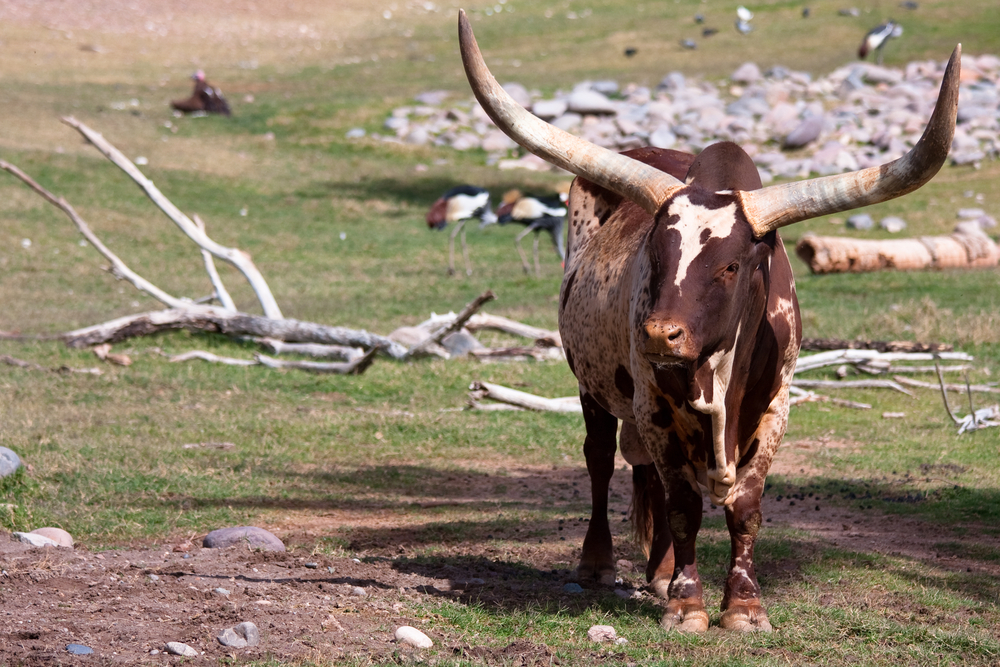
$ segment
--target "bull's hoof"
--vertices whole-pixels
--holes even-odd
[[[582,562],[574,571],[571,576],[574,581],[581,582],[595,582],[603,586],[614,586],[616,583],[616,572],[614,568],[603,567],[594,565],[584,565]]]
[[[666,577],[663,578],[655,579],[648,585],[655,595],[664,600],[669,600],[669,593],[670,579]]]
[[[758,605],[739,605],[728,608],[722,615],[720,622],[720,626],[725,629],[737,632],[773,632],[764,608]]]
[[[692,601],[687,603],[675,600],[668,603],[667,610],[661,619],[660,624],[665,630],[675,630],[686,633],[703,633],[707,631],[709,626],[709,616],[701,603]]]

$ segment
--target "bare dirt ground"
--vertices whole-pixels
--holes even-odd
[[[475,628],[457,630],[425,611],[443,597],[499,610],[526,609],[536,602],[557,600],[572,612],[583,608],[608,591],[592,589],[579,596],[563,592],[587,526],[582,517],[547,526],[542,540],[533,535],[483,536],[475,525],[482,501],[496,500],[494,484],[463,489],[463,499],[414,498],[415,511],[380,513],[353,527],[347,513],[288,515],[280,525],[269,526],[290,548],[286,553],[253,552],[243,548],[201,549],[199,536],[189,542],[98,553],[77,549],[33,549],[0,534],[0,664],[21,665],[79,664],[82,659],[68,654],[66,644],[77,643],[93,648],[88,664],[113,665],[160,664],[179,660],[162,652],[167,641],[185,642],[214,663],[228,655],[240,661],[256,658],[375,661],[406,661],[409,650],[394,643],[393,632],[399,625],[413,625],[429,633],[438,647],[484,664],[549,664],[554,652],[544,645],[521,640],[505,646],[477,645]],[[816,545],[899,556],[944,571],[991,568],[991,574],[1000,575],[1000,565],[939,554],[934,546],[946,538],[940,527],[811,499],[797,503],[771,495],[764,500],[768,525],[798,528]],[[523,498],[526,504],[560,503],[566,488],[587,489],[585,469],[515,469],[495,479],[515,501]],[[432,512],[451,504],[460,516],[465,503],[469,504],[469,533],[445,540],[432,556],[412,557],[422,549],[422,527],[441,518]],[[245,649],[224,648],[215,638],[222,630],[244,621],[253,621],[261,631],[261,645]],[[778,474],[808,472],[803,454],[818,443],[792,442],[783,447],[771,472]],[[316,554],[317,537],[339,533],[352,536],[344,557]],[[761,563],[760,577],[797,577],[798,563]],[[614,481],[612,506],[617,514],[629,499],[628,474],[617,473]],[[632,557],[624,523],[615,520],[616,544],[620,557]],[[642,588],[641,562],[621,573],[624,588]],[[995,538],[969,538],[996,548]],[[707,516],[721,516],[720,509],[707,509]]]

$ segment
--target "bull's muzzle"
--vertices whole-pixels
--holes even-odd
[[[697,359],[698,354],[693,343],[692,337],[682,325],[674,321],[656,320],[650,320],[645,323],[644,348],[643,352],[647,359],[655,363],[663,364],[676,365],[691,363]]]

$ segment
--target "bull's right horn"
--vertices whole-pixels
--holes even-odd
[[[954,134],[957,110],[961,61],[961,43],[953,52],[946,68],[935,109],[921,138],[907,154],[889,163],[848,173],[770,186],[762,189],[740,193],[745,214],[758,237],[778,228],[807,219],[879,203],[908,193],[922,186],[936,174],[947,158]]]
[[[543,121],[516,103],[497,82],[486,66],[464,9],[459,12],[459,39],[464,66],[471,86],[478,100],[494,123],[508,136],[532,153],[551,163],[608,189],[638,204],[649,213],[655,215],[665,200],[684,184],[674,177],[646,164],[578,138]]]

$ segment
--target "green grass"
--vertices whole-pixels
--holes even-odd
[[[257,70],[237,69],[229,59],[205,64],[227,83],[237,111],[232,119],[173,119],[162,102],[170,93],[148,85],[166,71],[150,57],[95,59],[79,69],[11,71],[0,84],[5,126],[0,129],[1,155],[71,202],[106,243],[141,274],[174,294],[196,298],[211,291],[196,252],[129,180],[56,121],[71,112],[132,156],[149,156],[148,174],[183,210],[203,216],[215,240],[250,251],[288,317],[386,332],[461,306],[489,287],[499,295],[487,310],[553,329],[561,271],[544,238],[542,278],[522,274],[511,228],[469,229],[474,275],[468,280],[445,276],[447,235],[428,232],[422,218],[434,198],[457,182],[537,191],[563,179],[550,174],[499,172],[485,165],[485,154],[342,138],[352,126],[378,133],[387,114],[419,92],[440,87],[468,97],[454,38],[455,13],[451,8],[397,22],[373,23],[370,32],[343,38],[343,53],[296,61],[264,59]],[[544,508],[505,496],[514,485],[497,482],[496,467],[583,468],[580,419],[548,414],[459,412],[471,380],[487,380],[550,396],[573,394],[576,382],[564,364],[481,365],[464,361],[379,362],[359,378],[168,362],[162,355],[196,349],[249,358],[253,348],[214,336],[175,333],[118,345],[136,361],[129,369],[102,365],[92,354],[50,342],[0,342],[0,352],[55,368],[101,366],[101,377],[0,368],[0,444],[16,450],[32,468],[0,482],[0,524],[11,530],[57,524],[91,549],[157,543],[231,523],[277,523],[288,515],[332,510],[413,512],[424,521],[406,536],[416,544],[413,558],[451,562],[453,545],[471,538],[504,544],[516,527],[534,539],[555,519],[589,512],[586,491]],[[757,549],[762,563],[795,563],[794,570],[771,569],[761,577],[776,634],[741,638],[714,630],[703,637],[662,637],[655,606],[591,591],[569,604],[557,594],[560,584],[525,562],[503,562],[509,582],[541,591],[532,605],[466,598],[430,604],[422,611],[480,643],[498,648],[523,637],[547,645],[565,665],[583,661],[648,664],[996,664],[998,581],[983,572],[957,574],[902,558],[838,550],[800,533],[768,528]],[[813,20],[800,19],[800,2],[760,2],[749,39],[729,28],[736,3],[511,2],[514,11],[487,18],[485,2],[468,6],[481,45],[497,76],[549,92],[591,77],[654,85],[671,69],[718,80],[747,60],[823,73],[849,62],[863,31],[891,15],[904,21],[906,34],[886,51],[886,65],[946,56],[958,40],[971,53],[1000,53],[1000,26],[993,2],[925,1],[912,13],[883,3],[856,19],[839,17],[831,2],[813,3]],[[849,446],[810,449],[808,474],[771,477],[772,493],[812,492],[835,506],[907,515],[941,531],[938,551],[995,564],[998,550],[966,538],[995,537],[1000,520],[999,428],[957,437],[936,393],[920,390],[915,398],[879,391],[855,391],[848,397],[875,405],[870,412],[809,403],[791,411],[788,441],[845,441]],[[1000,368],[1000,273],[992,271],[813,276],[793,257],[806,337],[940,340],[976,355],[973,382],[996,381]],[[10,178],[0,179],[0,330],[53,333],[158,306],[108,274],[66,219]],[[985,195],[984,209],[1000,218],[1000,165],[987,161],[980,170],[947,167],[927,188],[871,209],[872,216],[901,215],[915,234],[947,233],[967,190]],[[700,545],[710,604],[717,606],[729,546],[722,522],[708,519]],[[413,497],[449,495],[452,475],[493,487],[486,500],[468,505],[469,513],[414,507]],[[387,535],[374,529],[352,528],[317,538],[317,549],[358,554]],[[589,625],[609,621],[630,644],[596,650],[584,640]],[[691,17],[699,11],[724,30],[691,53],[678,42],[700,34]],[[789,251],[804,232],[848,233],[825,218],[784,230]],[[257,312],[253,295],[232,269],[221,270],[240,307]],[[107,100],[140,98],[141,114],[111,110]],[[183,449],[184,443],[233,442],[230,450]],[[45,38],[4,33],[14,49]],[[634,60],[620,56],[625,46],[640,47]],[[906,412],[905,420],[881,419],[882,412]],[[254,103],[239,103],[242,91],[254,91]],[[443,655],[439,664],[474,664]]]

